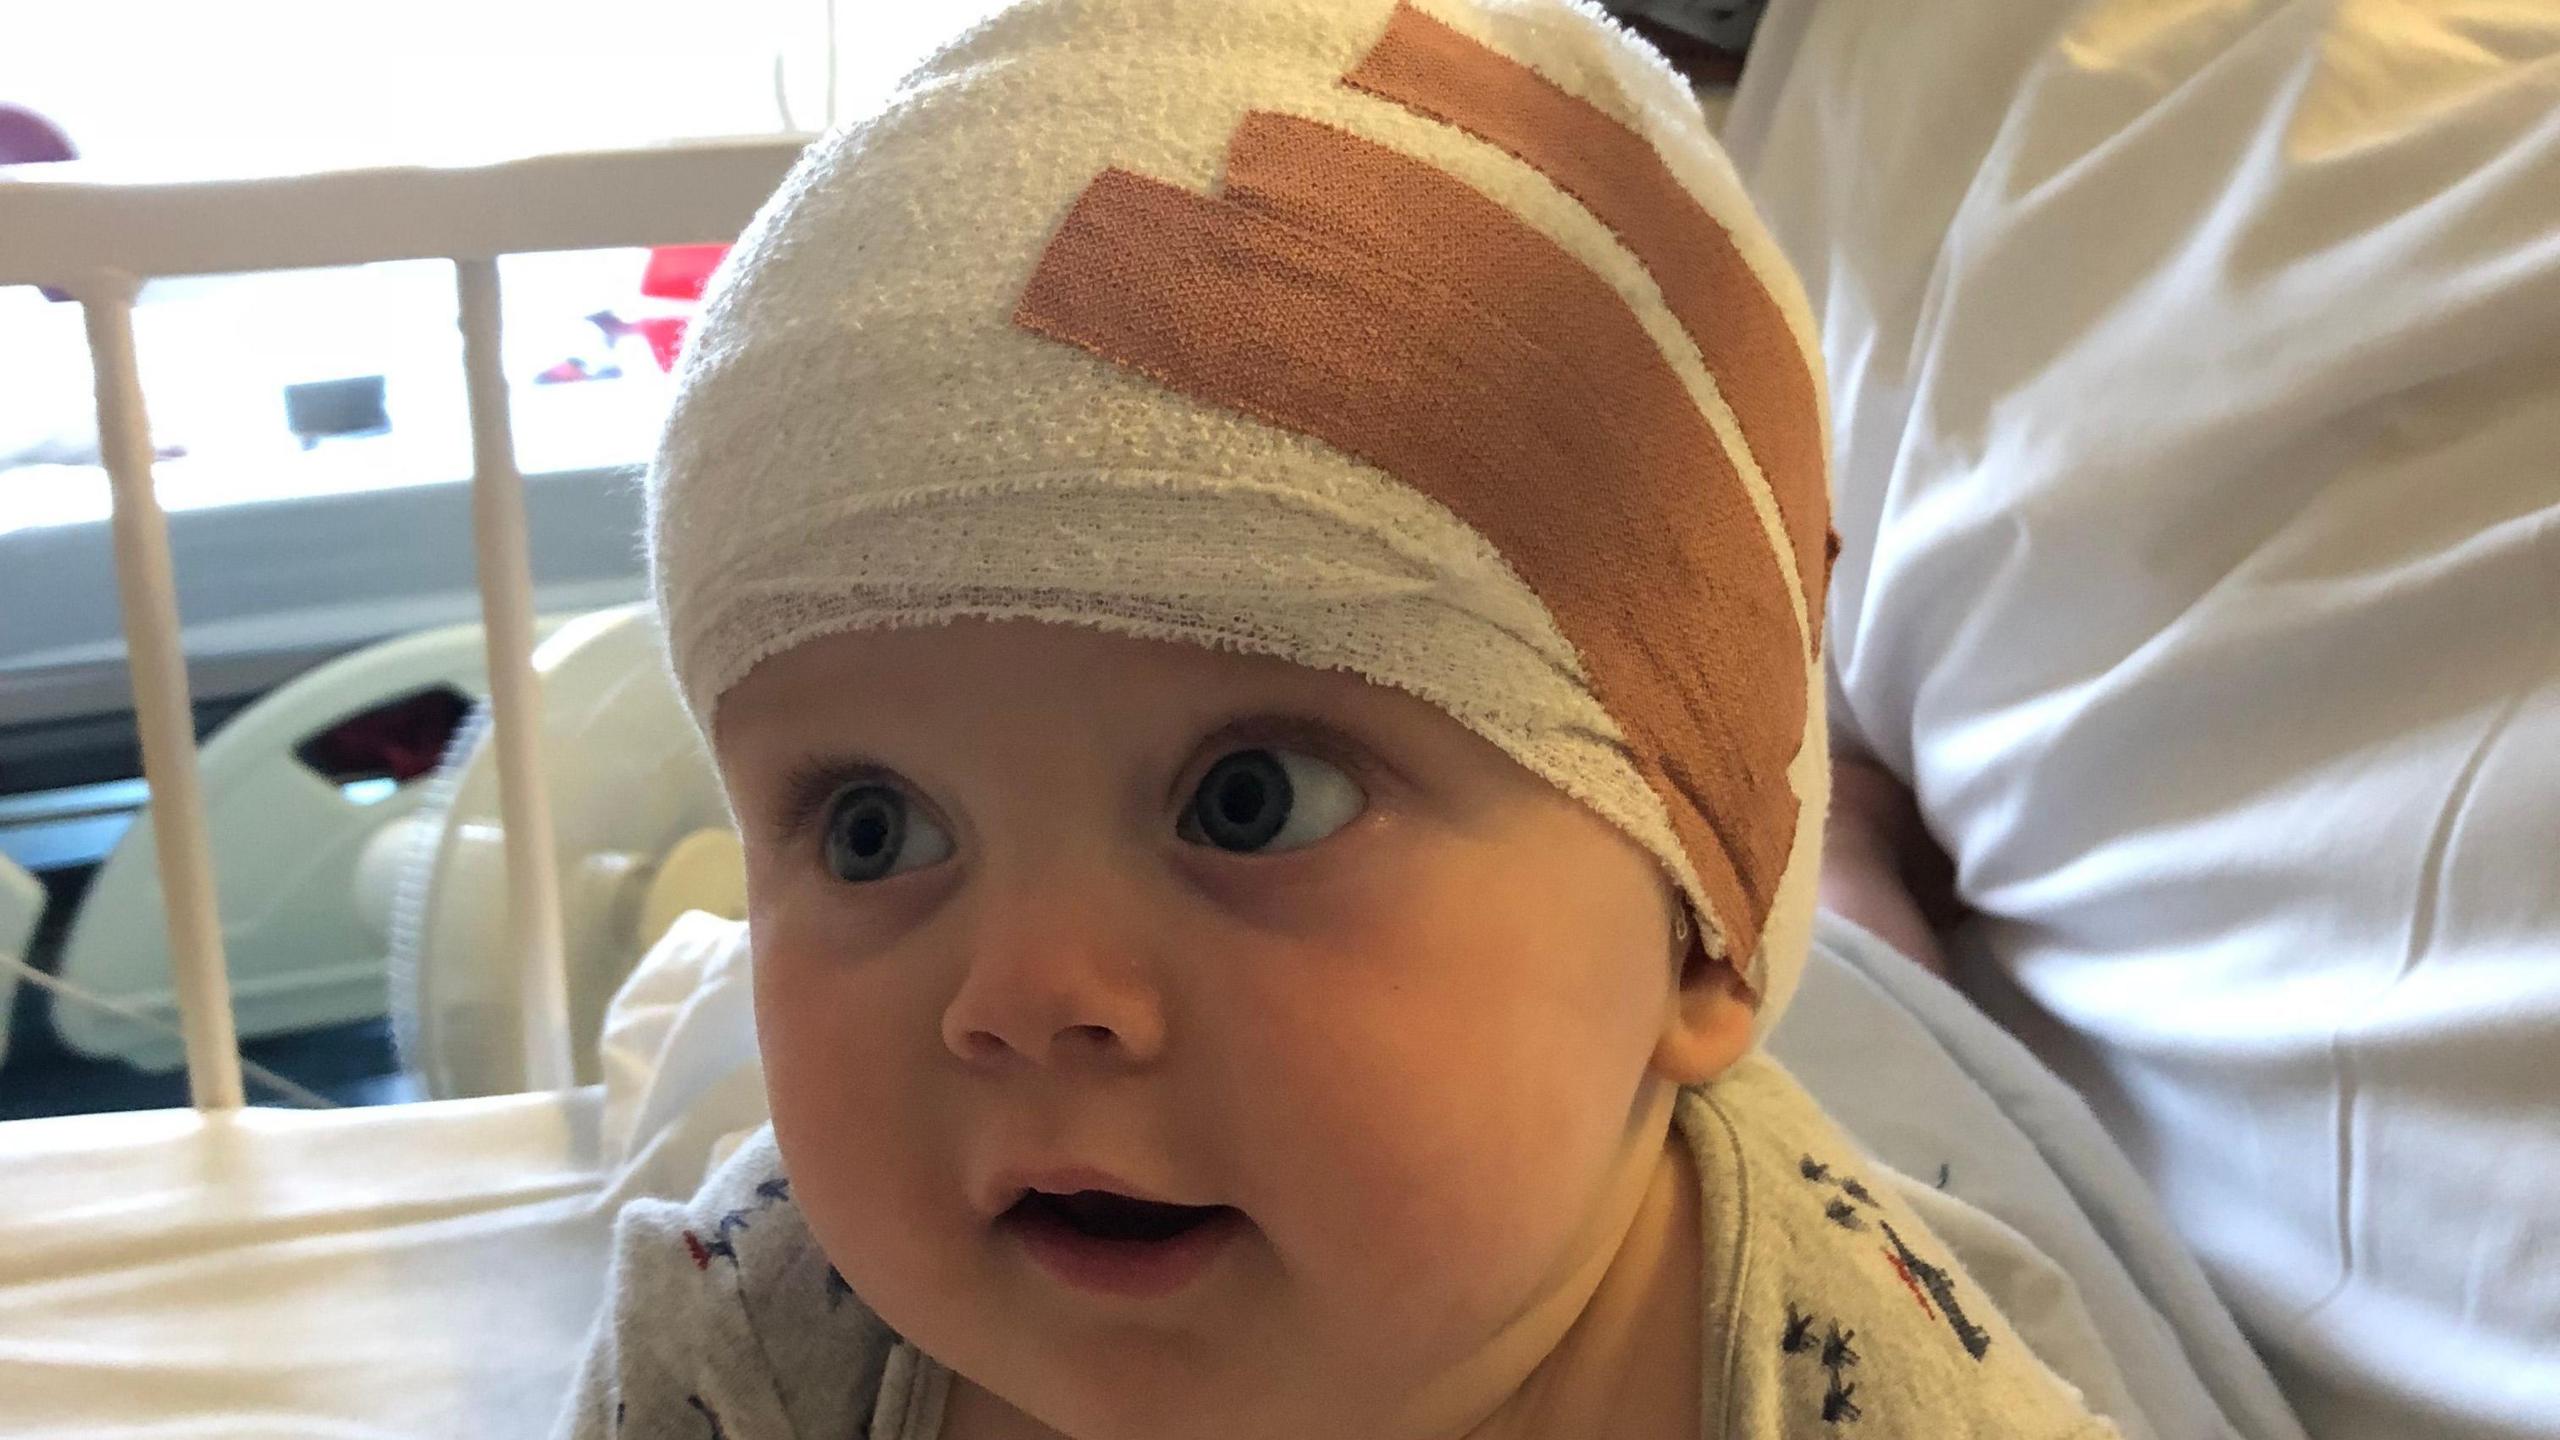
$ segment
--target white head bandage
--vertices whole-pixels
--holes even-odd
[[[969,31],[915,72],[883,107],[816,144],[733,250],[695,335],[648,496],[652,579],[684,697],[708,733],[719,697],[761,659],[828,632],[975,617],[1033,619],[1248,651],[1351,672],[1429,700],[1637,839],[1660,860],[1698,918],[1698,944],[1736,967],[1773,1021],[1804,958],[1828,773],[1818,655],[1829,524],[1822,383],[1805,302],[1677,75],[1595,10],[1563,0],[1029,0]]]

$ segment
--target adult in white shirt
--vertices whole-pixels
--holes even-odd
[[[1840,775],[1838,903],[1922,952],[1942,936],[1964,982],[2086,1095],[2147,1174],[2321,1440],[2560,1436],[2560,5],[2542,0],[1937,0],[1926,6],[1773,0],[1751,48],[1725,138],[1820,311],[1833,389],[1840,532],[1830,655]],[[1952,857],[1966,922],[1944,933],[1889,880],[1932,835]]]

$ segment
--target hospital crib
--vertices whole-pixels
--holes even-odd
[[[85,308],[128,661],[194,1109],[0,1124],[0,1434],[539,1434],[596,1299],[613,1176],[600,1086],[575,1087],[562,957],[560,884],[538,739],[533,600],[524,503],[500,361],[499,256],[519,253],[719,242],[734,238],[807,138],[781,135],[433,168],[392,168],[181,184],[115,184],[60,166],[0,178],[0,282],[66,290]],[[158,503],[134,337],[133,302],[144,280],[419,259],[452,262],[472,444],[472,510],[504,823],[507,935],[520,986],[525,1095],[324,1112],[246,1108],[213,877],[165,517]]]

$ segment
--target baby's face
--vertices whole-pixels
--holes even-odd
[[[1483,1356],[1554,1342],[1662,1154],[1669,1091],[1660,1048],[1680,1009],[1670,890],[1637,845],[1430,705],[1340,673],[1052,625],[968,623],[823,638],[762,664],[721,702],[716,746],[747,845],[758,1020],[776,1126],[798,1203],[847,1282],[897,1331],[983,1388],[1072,1435],[1398,1433],[1452,1403]],[[1196,1210],[1040,1197],[1099,1190]]]

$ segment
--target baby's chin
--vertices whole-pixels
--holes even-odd
[[[1263,1440],[1363,1433],[1336,1404],[1292,1391],[1269,1362],[1267,1346],[1214,1350],[1172,1343],[1165,1337],[1097,1334],[1063,1344],[1034,1342],[993,1358],[976,1373],[955,1366],[952,1424],[965,1423],[972,1405],[1016,1411],[1049,1432],[1076,1440]]]
[[[1002,1418],[1015,1410],[1041,1427],[1029,1433],[1085,1440],[1296,1440],[1314,1436],[1382,1434],[1386,1413],[1364,1393],[1378,1388],[1353,1368],[1379,1364],[1381,1335],[1340,1348],[1310,1339],[1343,1334],[1268,1285],[1221,1285],[1212,1280],[1200,1286],[1195,1303],[1160,1307],[989,1296],[975,1317],[945,1316],[962,1330],[946,1349],[935,1346],[921,1325],[909,1338],[953,1369],[955,1430],[975,1404]]]
[[[1232,1377],[1162,1376],[1145,1383],[1097,1384],[1091,1376],[1040,1394],[1049,1402],[1013,1407],[1040,1427],[1032,1434],[1085,1440],[1304,1440],[1308,1437],[1386,1437],[1405,1433],[1385,1408],[1360,1402],[1337,1385],[1292,1386],[1275,1382],[1263,1365]]]
[[[953,1362],[955,1407],[974,1402],[1023,1415],[1040,1426],[1030,1434],[1088,1440],[1302,1440],[1311,1436],[1393,1437],[1445,1433],[1447,1425],[1423,1420],[1424,1412],[1443,1417],[1479,1410],[1464,1399],[1484,1377],[1463,1360],[1438,1362],[1402,1348],[1405,1338],[1383,1327],[1361,1332],[1294,1315],[1273,1325],[1271,1311],[1224,1332],[1172,1331],[1131,1324],[1051,1327],[994,1336],[984,1355]]]

